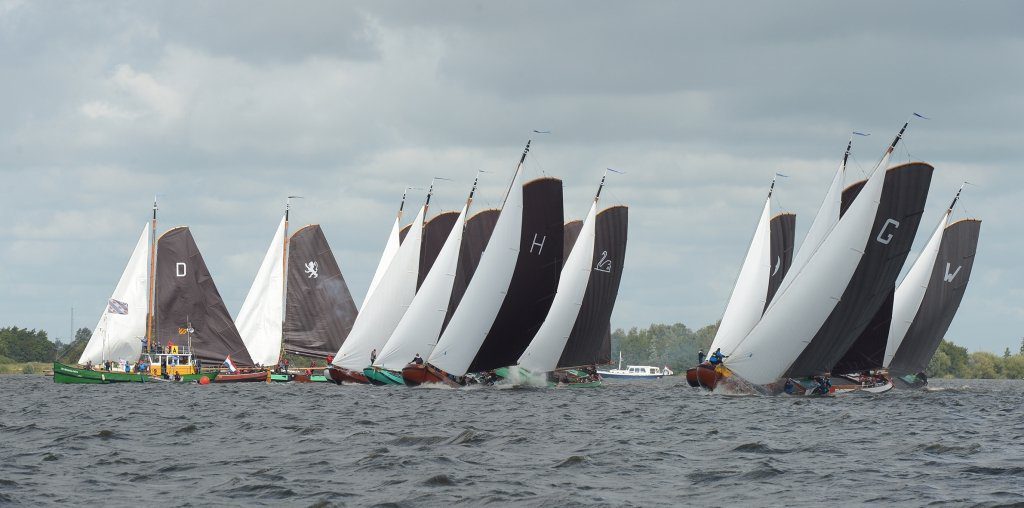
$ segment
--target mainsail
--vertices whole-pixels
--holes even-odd
[[[276,365],[280,359],[285,291],[284,256],[287,219],[283,216],[235,321],[239,333],[253,361],[258,364],[269,366]]]
[[[336,355],[333,364],[342,368],[359,371],[370,364],[370,355],[372,350],[379,350],[392,334],[415,295],[424,217],[427,205],[425,204],[418,213],[409,231],[383,276],[360,312],[353,325],[351,331]]]
[[[358,312],[344,277],[322,230],[319,225],[309,225],[298,230],[289,238],[288,278],[283,335],[285,352],[315,358],[324,358],[337,352],[351,331]]]
[[[467,287],[474,274],[489,240],[499,215],[499,209],[488,209],[479,212],[469,218],[466,222],[462,243],[459,253],[459,259],[448,308],[442,328],[442,332],[447,326],[455,310],[460,303]]]
[[[592,271],[596,231],[596,218],[600,195],[604,182],[603,177],[601,184],[570,252],[561,270],[555,294],[546,317],[529,344],[518,359],[518,365],[533,372],[549,372],[555,369],[580,313]]]
[[[150,227],[148,221],[117,284],[106,305],[97,325],[78,362],[82,364],[89,362],[99,364],[106,360],[134,359],[139,357],[146,334],[148,303],[148,263],[150,255]]]
[[[792,377],[809,376],[831,371],[874,318],[879,309],[889,297],[910,250],[924,209],[933,170],[932,166],[924,163],[908,163],[884,171],[883,189],[877,207],[871,234],[855,272],[829,316],[789,369],[788,375]],[[858,195],[844,216],[851,214],[862,195]]]
[[[217,289],[192,235],[188,227],[178,227],[165,232],[157,241],[156,286],[156,344],[163,346],[169,343],[184,344],[188,334],[187,329],[190,325],[195,331],[191,334],[193,351],[201,361],[219,364],[230,355],[233,362],[240,366],[250,366],[254,364]]]
[[[770,250],[769,261],[771,266],[768,286],[767,299],[762,311],[766,310],[789,270],[793,260],[796,215],[791,213],[780,213],[771,218],[770,225]]]
[[[625,262],[628,227],[628,208],[624,206],[613,206],[598,213],[596,217],[595,245],[591,267],[593,268],[581,309],[557,365],[558,369],[609,363],[611,358],[610,331],[610,319],[617,297]],[[566,242],[572,246],[583,222],[575,221],[566,225]]]
[[[897,290],[889,343],[885,356],[885,365],[891,372],[899,374],[917,373],[924,370],[941,342],[955,315],[967,286],[972,268],[979,238],[981,220],[965,219],[944,227],[941,223],[942,237],[938,252],[930,251],[931,241]],[[926,286],[917,306],[913,305],[920,286]],[[929,275],[923,285],[920,275],[921,270]],[[948,213],[942,221],[948,220]]]
[[[459,217],[459,213],[455,211],[442,212],[424,223],[421,245],[420,263],[418,270],[417,290],[418,292],[430,271]]]
[[[883,188],[886,165],[896,144],[906,128],[906,123],[871,175],[861,195],[800,267],[795,262],[763,317],[739,344],[726,361],[728,367],[745,380],[756,385],[765,385],[779,379],[814,336],[831,313],[857,268],[869,239]]]
[[[529,344],[547,315],[557,288],[563,257],[563,201],[561,180],[550,178],[540,178],[523,185],[522,223],[518,255],[513,276],[499,311],[469,368],[470,372],[482,372],[514,364]]]

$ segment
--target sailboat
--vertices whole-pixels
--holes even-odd
[[[420,365],[413,362],[413,358],[422,358],[431,353],[443,328],[456,276],[467,215],[478,181],[478,177],[474,182],[464,207],[456,216],[455,220],[447,223],[448,236],[434,257],[428,272],[405,314],[371,366],[364,369],[364,375],[373,382],[384,384],[403,384],[402,370],[408,365]],[[436,240],[430,240],[436,245]]]
[[[487,246],[461,300],[424,365],[406,367],[402,372],[406,384],[414,385],[427,382],[457,385],[466,383],[466,373],[493,369],[512,363],[521,353],[546,314],[555,290],[562,254],[562,234],[561,181],[542,177],[523,186],[523,166],[530,146],[528,142],[517,165]]]
[[[597,323],[604,324],[610,316],[610,310],[608,316],[586,316],[582,315],[593,273],[620,272],[614,264],[621,263],[621,258],[608,259],[608,251],[603,249],[603,256],[595,261],[595,251],[597,232],[597,213],[601,193],[607,176],[606,172],[600,183],[587,215],[574,239],[561,271],[556,292],[548,314],[527,348],[518,359],[516,368],[511,369],[513,379],[528,378],[539,375],[551,378],[551,382],[568,382],[574,384],[599,382],[597,373],[571,372],[555,373],[574,329],[581,319],[596,318]],[[595,290],[591,294],[591,298],[598,297],[595,283]]]
[[[364,367],[372,364],[373,356],[384,344],[394,331],[415,296],[421,252],[421,245],[424,221],[432,192],[432,185],[426,200],[413,221],[409,232],[401,242],[397,251],[355,320],[349,335],[335,356],[328,374],[335,382],[366,383],[370,382],[363,372]]]
[[[731,351],[723,365],[715,369],[715,375],[704,384],[712,388],[725,381],[728,389],[756,393],[774,393],[782,390],[782,377],[832,313],[852,278],[872,237],[886,173],[885,168],[894,149],[907,127],[906,122],[875,168],[857,199],[800,266],[795,262],[767,310],[751,330]]]
[[[969,281],[980,234],[981,220],[965,219],[950,223],[952,211],[960,195],[958,191],[927,243],[894,293],[890,322],[883,344],[883,354],[879,365],[888,371],[896,385],[902,387],[919,387],[928,383],[924,372],[954,318]]]
[[[290,201],[235,322],[252,358],[259,366],[273,368],[280,365],[284,352],[315,358],[325,358],[337,350],[347,336],[357,313],[353,300],[335,259],[319,225],[305,226],[288,237]],[[310,381],[314,379],[312,370],[293,372],[289,369],[279,369],[269,377],[273,381]],[[249,380],[251,376],[239,376],[238,380]],[[326,380],[323,376],[315,376],[319,382]]]
[[[628,206],[616,205],[597,213],[594,255],[591,275],[579,314],[557,364],[558,371],[588,370],[591,374],[595,366],[611,363],[611,327],[610,318],[614,308],[625,265],[628,230]],[[582,226],[582,221],[576,221],[572,227],[566,227],[566,239],[568,247],[574,245]]]
[[[729,300],[710,348],[711,352],[720,349],[731,352],[736,347],[761,318],[785,277],[791,263],[793,234],[795,227],[795,214],[782,214],[771,217],[772,200],[776,179],[773,178],[752,239]],[[716,375],[716,367],[710,361],[687,370],[686,379],[691,386],[702,386],[713,389]]]

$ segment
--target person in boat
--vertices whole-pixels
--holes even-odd
[[[377,351],[375,347],[371,352],[370,355],[370,364],[373,365],[377,357]]]
[[[706,357],[705,353],[704,353],[703,349],[700,349],[697,354],[698,360],[697,364],[699,365],[703,363]]]
[[[332,355],[328,355],[326,358],[326,361],[328,368],[334,359],[334,356]]]
[[[183,379],[182,378],[180,374],[181,373],[175,372],[174,377],[174,381],[179,382]]]
[[[423,365],[424,361],[419,353],[416,353],[414,358],[412,362],[413,363],[417,365]]]
[[[708,358],[708,362],[712,365],[717,365],[722,363],[728,356],[721,353],[721,349],[717,348],[715,352]]]
[[[787,378],[787,379],[784,386],[784,393],[791,395],[795,392],[795,384],[791,378]]]

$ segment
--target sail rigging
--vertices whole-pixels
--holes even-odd
[[[277,364],[280,358],[283,329],[285,289],[285,274],[283,268],[285,261],[285,240],[287,219],[283,215],[235,321],[239,333],[251,357],[255,363],[268,366]]]
[[[401,225],[400,224],[404,209],[408,188],[403,193],[402,199],[397,214],[387,241],[378,264],[359,310],[362,311],[363,308],[370,299],[390,265],[400,246],[402,238],[400,238]]]

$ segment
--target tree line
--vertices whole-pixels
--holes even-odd
[[[87,328],[81,328],[76,332],[74,340],[69,344],[65,344],[61,340],[51,341],[45,331],[12,326],[0,328],[0,364],[61,361],[63,363],[76,363],[80,356],[93,332]]]

